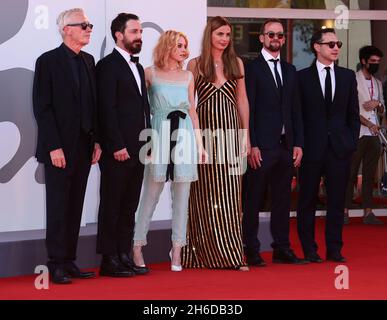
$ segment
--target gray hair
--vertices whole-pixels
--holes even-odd
[[[80,13],[84,14],[84,10],[81,8],[74,8],[61,12],[59,15],[57,19],[57,25],[60,33],[63,38],[64,34],[64,30],[63,32],[64,27],[68,24],[71,17],[74,13]]]

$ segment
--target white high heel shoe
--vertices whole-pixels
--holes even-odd
[[[136,264],[135,262],[135,265],[142,268],[146,267],[145,263],[141,264]],[[139,260],[144,261],[142,253],[142,251],[140,248],[141,258],[141,259]],[[135,251],[137,250],[135,249],[133,249],[133,260],[134,260],[135,253],[134,252]]]
[[[182,271],[182,266],[180,265],[173,265],[171,262],[171,271],[178,272]],[[170,257],[172,263],[172,248],[169,253],[169,257]]]

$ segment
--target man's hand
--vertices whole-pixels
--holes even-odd
[[[371,111],[378,107],[379,105],[379,101],[375,100],[370,100],[368,101],[363,104],[364,109],[367,111]]]
[[[208,163],[209,159],[209,158],[208,154],[204,148],[200,148],[198,154],[199,152],[199,164],[204,164]]]
[[[300,147],[294,147],[293,149],[293,153],[294,167],[296,168],[300,166],[303,154],[302,148]]]
[[[254,169],[256,169],[259,167],[261,167],[262,157],[261,158],[261,153],[258,147],[252,147],[251,150],[250,154],[248,157],[248,162],[250,166]]]
[[[50,152],[50,155],[53,166],[64,169],[66,166],[66,162],[63,150],[64,149],[60,148]]]
[[[247,139],[242,140],[241,156],[244,157],[246,157],[250,155],[251,151],[251,146],[250,139],[248,136]]]
[[[131,158],[130,157],[128,153],[126,148],[124,148],[118,151],[114,152],[114,158],[118,161],[122,162],[127,160]]]
[[[97,143],[94,144],[94,149],[92,157],[92,164],[96,164],[99,161],[102,151],[99,144]]]
[[[379,133],[379,129],[380,129],[378,125],[374,124],[370,126],[369,129],[373,135],[378,135]]]

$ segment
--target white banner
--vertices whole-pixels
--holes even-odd
[[[56,27],[56,17],[64,10],[75,7],[82,7],[94,27],[91,42],[84,50],[92,54],[97,61],[103,56],[111,52],[114,45],[110,30],[111,21],[119,12],[128,12],[136,14],[140,17],[144,29],[143,40],[143,49],[140,55],[141,62],[145,67],[151,64],[152,50],[161,32],[172,29],[184,32],[189,38],[191,58],[199,53],[201,36],[206,20],[206,0],[185,1],[171,0],[158,1],[154,0],[43,0],[1,0],[0,5],[0,172],[0,232],[39,229],[45,229],[45,189],[42,179],[42,173],[34,157],[36,145],[37,130],[32,108],[32,86],[35,61],[39,55],[58,46],[62,41]],[[96,222],[99,199],[99,166],[93,166],[89,179],[84,208],[82,224]],[[160,197],[160,203],[156,209],[154,220],[169,219],[171,213],[168,187]]]

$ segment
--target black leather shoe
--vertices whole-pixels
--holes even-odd
[[[299,264],[297,265],[306,264],[310,262],[298,258],[291,249],[281,250],[277,250],[279,249],[273,251],[272,261],[273,263],[290,264]]]
[[[84,279],[93,278],[96,276],[94,272],[82,272],[74,262],[69,262],[65,264],[65,268],[71,277],[76,278]]]
[[[315,252],[310,252],[312,253],[305,254],[305,256],[304,260],[305,260],[312,263],[322,263],[323,261],[323,259]]]
[[[51,272],[50,273],[50,277],[52,282],[58,284],[71,284],[72,282],[71,278],[67,271],[62,267],[57,267],[56,269]]]
[[[47,266],[49,270],[50,278],[50,279],[53,283],[60,284],[68,284],[72,283],[71,277],[67,271],[62,263],[58,263],[51,260],[47,262]]]
[[[117,277],[131,277],[135,275],[136,274],[132,271],[127,269],[120,261],[118,255],[104,255],[101,263],[100,272],[99,271],[100,276]]]
[[[335,262],[339,262],[344,263],[348,261],[342,256],[340,252],[333,252],[329,253],[329,251],[326,256],[326,260]]]
[[[258,252],[257,254],[251,255],[253,254],[247,255],[246,256],[246,261],[249,266],[255,266],[262,267],[266,266],[266,263],[260,255]]]
[[[119,256],[120,262],[128,269],[132,271],[137,275],[143,275],[149,273],[149,268],[145,266],[139,266],[135,265],[133,261],[127,253],[120,253]]]

